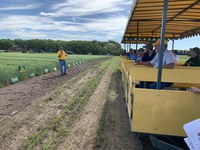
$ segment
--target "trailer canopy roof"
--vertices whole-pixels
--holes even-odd
[[[137,37],[144,41],[150,39],[150,38],[155,39],[160,38],[161,31],[162,21],[163,8],[164,0],[133,0],[132,7],[130,15],[125,31],[122,41],[122,43],[129,43],[127,42],[131,40],[133,41],[137,41]],[[168,5],[166,32],[165,37],[171,39],[180,39],[193,36],[198,35],[200,34],[200,0],[169,0]]]

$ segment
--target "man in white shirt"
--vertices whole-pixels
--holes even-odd
[[[164,44],[163,61],[163,68],[170,69],[174,69],[175,65],[175,59],[173,53],[167,49],[168,43],[167,39],[166,41],[165,39]],[[159,62],[159,56],[161,48],[160,41],[160,40],[159,38],[155,44],[154,42],[155,48],[156,46],[156,51],[157,53],[153,60],[145,62],[137,62],[134,64],[138,65],[142,65],[155,66],[153,67],[158,68]],[[161,89],[163,89],[163,88],[171,86],[174,83],[170,83],[162,82],[161,85]],[[150,86],[151,89],[156,89],[157,83],[152,83]],[[139,87],[143,88],[143,84],[145,84],[141,82],[141,86]]]

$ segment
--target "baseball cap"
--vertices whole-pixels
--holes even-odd
[[[161,39],[159,39],[154,43],[153,44],[154,46],[159,45],[161,43]],[[166,44],[167,46],[168,42],[165,38],[164,43],[165,44]]]
[[[153,44],[150,42],[148,42],[145,46],[142,46],[145,48],[154,50],[153,49]]]
[[[144,52],[144,49],[143,48],[139,48],[138,51],[139,52]]]
[[[190,48],[190,50],[194,51],[198,56],[200,53],[200,49],[197,47],[193,47],[195,48]]]

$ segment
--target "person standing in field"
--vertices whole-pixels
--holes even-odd
[[[63,75],[67,75],[67,65],[66,60],[67,54],[64,50],[62,46],[60,47],[59,48],[59,52],[58,50],[57,55],[59,59],[60,71],[60,75],[62,76]]]

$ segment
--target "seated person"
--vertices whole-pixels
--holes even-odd
[[[144,54],[144,50],[145,49],[142,48],[138,49],[138,53],[136,61],[138,62],[142,62],[143,54]]]
[[[191,55],[190,59],[189,59],[185,62],[183,66],[200,66],[200,59],[199,55],[200,53],[200,49],[196,47],[191,49],[190,50],[190,57]]]
[[[148,61],[150,61],[155,57],[156,53],[153,49],[153,44],[149,42],[150,43],[148,43],[144,46],[145,48],[145,52],[142,59],[143,62]]]
[[[129,59],[132,60],[136,60],[137,57],[136,52],[136,51],[131,48],[129,54]]]
[[[167,49],[168,45],[168,41],[166,39],[164,42],[164,46],[163,61],[162,66],[163,64],[163,68],[172,69],[174,69],[175,65],[175,61],[173,53]],[[156,49],[157,54],[156,55],[153,59],[154,60],[143,62],[137,62],[134,64],[139,65],[145,65],[152,66],[152,65],[156,68],[158,67],[159,63],[159,56],[161,48],[160,44],[160,40],[159,38],[155,44],[156,48]],[[174,83],[163,82],[161,84],[161,89],[164,89],[165,87],[169,87]],[[157,85],[157,83],[152,83],[150,86],[151,89],[156,89]],[[143,85],[144,87],[144,82],[140,82],[141,86],[139,87],[144,88]]]
[[[175,62],[179,62],[179,55],[177,55],[178,53],[178,51],[176,50],[171,51],[173,52],[175,58]]]
[[[122,56],[127,56],[127,53],[125,49],[124,49],[121,55]]]

